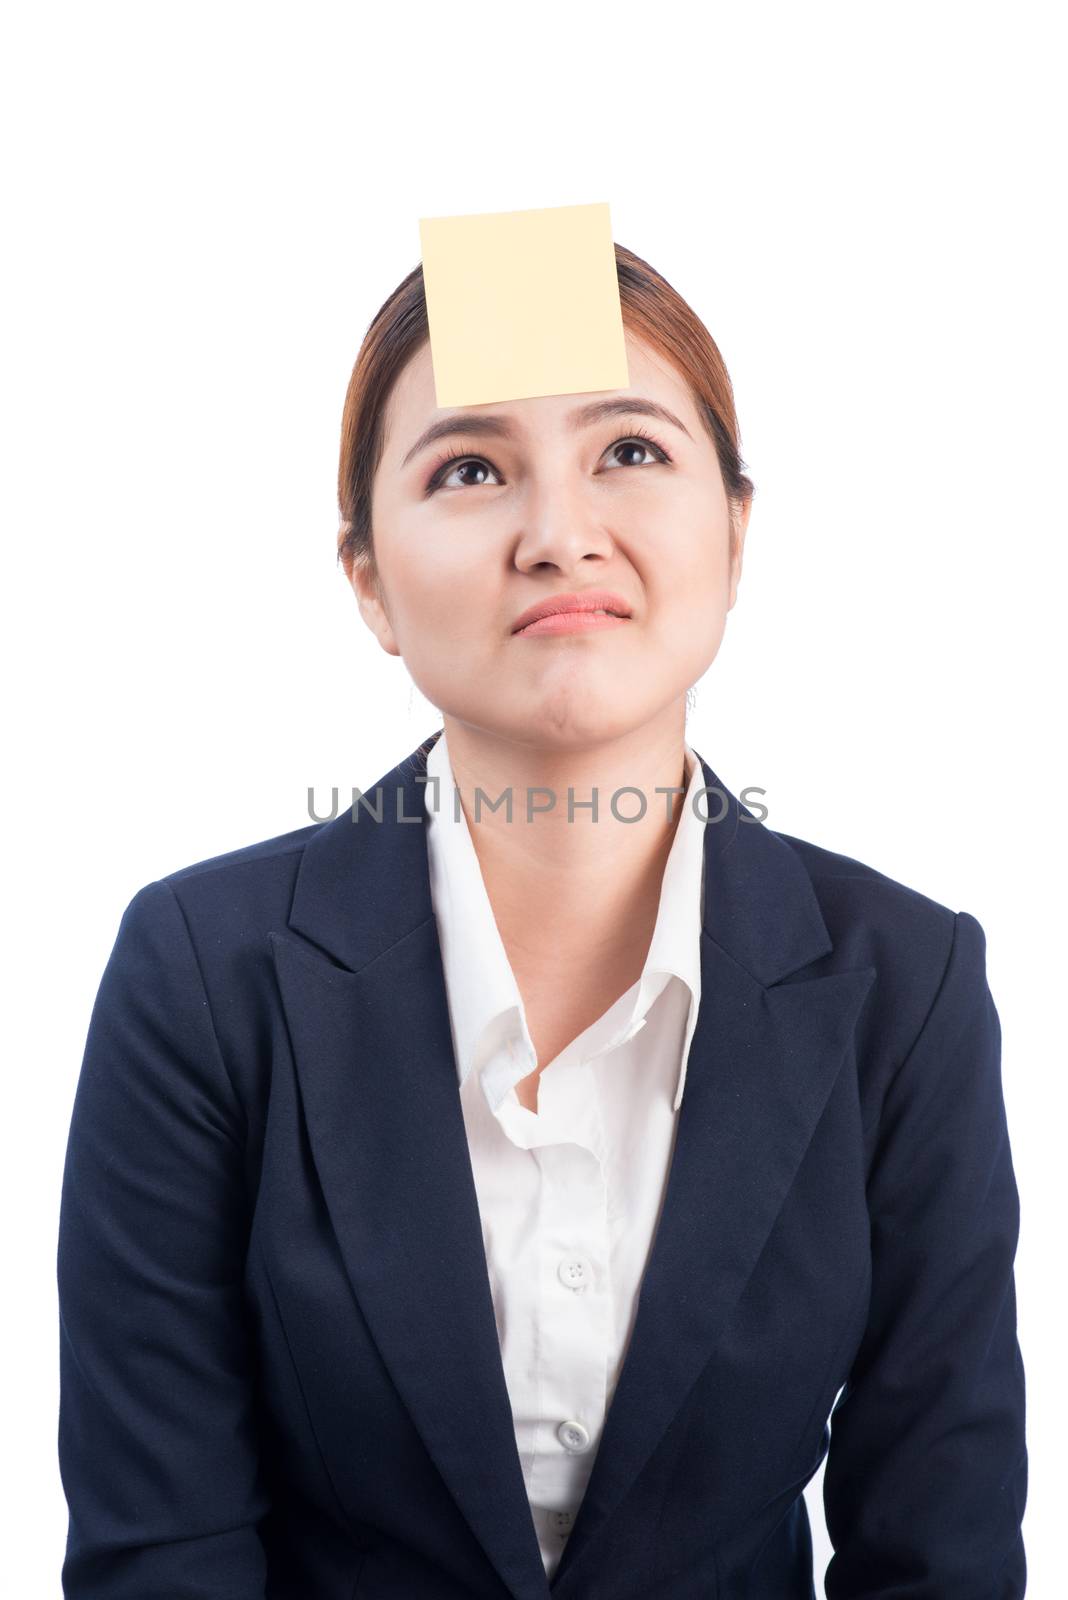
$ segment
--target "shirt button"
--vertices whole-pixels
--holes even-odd
[[[586,1288],[593,1280],[592,1264],[586,1256],[576,1255],[561,1259],[558,1268],[558,1275],[564,1286],[576,1292]]]
[[[561,1537],[566,1538],[570,1531],[573,1521],[573,1513],[568,1510],[555,1510],[550,1512],[549,1521],[551,1530]]]
[[[560,1424],[557,1430],[559,1440],[570,1453],[584,1453],[590,1446],[590,1436],[586,1428],[580,1422],[569,1420]]]

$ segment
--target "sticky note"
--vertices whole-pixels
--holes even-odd
[[[441,407],[466,406],[532,397],[628,388],[629,380],[609,205],[597,203],[517,211],[427,218],[419,220],[423,274],[437,405]]]

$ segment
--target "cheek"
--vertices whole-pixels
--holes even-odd
[[[705,516],[699,521],[690,522],[683,516],[678,517],[651,550],[647,570],[647,582],[651,590],[686,610],[705,611],[727,602],[730,579],[730,549],[729,526],[709,522],[705,507]]]
[[[699,677],[716,656],[725,631],[730,594],[729,531],[725,526],[709,525],[706,506],[703,523],[691,533],[685,521],[678,524],[676,535],[661,542],[644,577],[657,650],[686,674]]]
[[[500,595],[492,562],[486,559],[486,542],[463,538],[457,530],[428,530],[422,527],[394,540],[381,564],[395,636],[403,657],[431,672],[438,663],[455,664],[483,645],[500,618]]]
[[[472,575],[458,556],[458,544],[445,533],[419,525],[400,522],[392,527],[380,556],[380,567],[397,619],[409,618],[425,623],[432,620],[435,613],[446,614],[457,596],[470,585]]]

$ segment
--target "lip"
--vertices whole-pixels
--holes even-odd
[[[592,631],[602,627],[616,627],[632,617],[631,607],[620,595],[607,590],[587,589],[583,591],[550,596],[525,610],[513,624],[513,635],[533,636],[578,631]],[[596,615],[604,610],[611,615]]]

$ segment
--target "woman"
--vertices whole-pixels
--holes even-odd
[[[804,1488],[824,1459],[831,1598],[1022,1596],[1027,1458],[1013,1272],[1019,1218],[981,926],[861,863],[771,830],[744,808],[685,740],[686,692],[714,660],[737,589],[753,487],[743,472],[729,378],[706,328],[657,272],[616,247],[631,385],[621,392],[541,397],[457,413],[436,408],[420,270],[401,283],[369,328],[346,397],[340,469],[341,557],[365,621],[443,714],[443,725],[343,815],[181,870],[141,889],[126,910],[93,1014],[70,1130],[59,1243],[62,1338],[61,1464],[71,1517],[64,1580],[67,1596],[448,1600],[556,1595],[621,1600],[798,1600],[815,1594]]]

